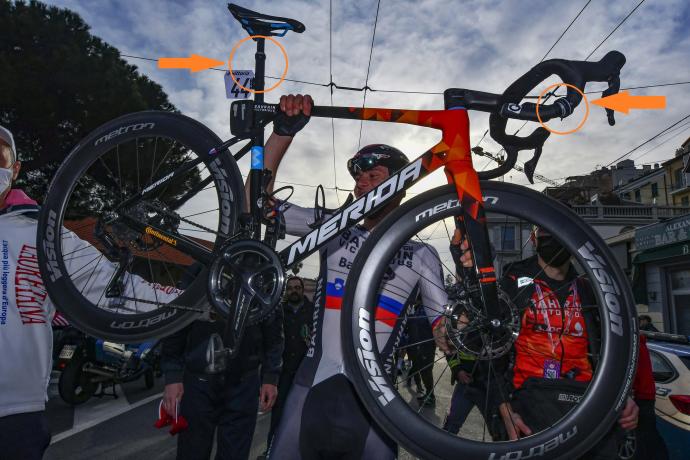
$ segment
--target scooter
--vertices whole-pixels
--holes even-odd
[[[134,381],[143,376],[146,388],[154,387],[156,374],[160,375],[160,348],[157,342],[147,342],[137,345],[125,345],[94,338],[75,330],[63,331],[59,346],[60,350],[54,366],[60,373],[58,384],[58,391],[62,399],[69,404],[78,405],[87,401],[92,397],[118,397],[115,388],[116,384]],[[105,391],[110,388],[110,392]]]

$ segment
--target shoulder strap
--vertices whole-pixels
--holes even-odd
[[[587,281],[581,278],[577,278],[576,284],[580,301],[588,339],[588,347],[593,370],[597,369],[601,350],[601,323],[600,318],[594,297],[590,287]]]

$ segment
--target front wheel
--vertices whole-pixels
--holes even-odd
[[[534,254],[529,236],[534,224],[554,235],[572,256],[572,267],[594,293],[588,305],[561,294],[574,286],[568,282],[553,291],[564,302],[559,323],[543,324],[550,304],[517,307],[519,293],[514,298],[499,288],[499,302],[503,309],[502,336],[482,321],[482,307],[471,300],[458,301],[452,293],[458,284],[456,270],[449,248],[461,206],[452,185],[431,190],[405,203],[380,223],[361,248],[350,273],[342,306],[342,340],[347,369],[355,388],[375,421],[404,448],[424,459],[460,459],[575,458],[587,452],[612,427],[630,391],[637,353],[637,337],[633,300],[627,280],[602,239],[567,207],[524,187],[496,182],[481,182],[490,239],[495,249],[495,273],[500,274],[507,264]],[[517,441],[507,441],[499,408],[510,402],[516,366],[510,359],[522,336],[535,331],[543,332],[544,343],[532,348],[521,343],[526,366],[551,362],[544,359],[566,343],[577,344],[585,329],[589,345],[599,341],[598,356],[588,355],[593,348],[584,346],[578,368],[561,361],[564,379],[570,366],[584,393],[553,396],[571,407],[550,424]],[[458,326],[450,340],[460,352],[452,358],[468,364],[465,368],[474,380],[462,391],[476,409],[462,420],[459,435],[442,429],[444,418],[458,415],[448,362],[439,351],[426,369],[431,374],[420,398],[399,382],[395,364],[412,348],[434,343],[429,337],[431,320],[438,319]],[[424,309],[414,308],[414,285],[418,286]],[[584,317],[596,319],[597,327],[585,326]],[[544,377],[553,377],[552,370],[544,364]],[[531,279],[522,279],[516,284],[524,289]],[[508,387],[494,382],[511,382]]]

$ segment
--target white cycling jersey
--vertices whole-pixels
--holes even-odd
[[[320,250],[320,270],[314,298],[314,333],[306,356],[295,379],[296,383],[308,387],[313,386],[336,374],[345,373],[340,336],[340,310],[346,282],[353,262],[369,233],[364,227],[358,225],[346,230]],[[430,323],[439,318],[447,301],[447,295],[444,289],[441,264],[438,254],[434,248],[427,244],[411,241],[403,246],[391,262],[380,298],[376,315],[377,323],[376,327],[378,346],[384,356],[390,356],[390,352],[402,332],[404,325],[404,312],[420,293]],[[314,219],[313,209],[305,208],[284,202],[278,209],[285,221],[286,233],[298,236],[306,235],[313,230],[310,226]],[[386,367],[391,366],[390,359]]]
[[[6,199],[6,207],[0,211],[0,416],[44,410],[52,363],[52,332],[51,323],[55,309],[46,292],[39,269],[36,249],[38,205],[19,190],[12,190]],[[98,250],[69,231],[63,228],[62,247],[68,271],[75,283],[93,303],[97,303],[116,268]],[[124,279],[126,288],[124,296],[169,303],[182,292],[178,289],[149,283],[139,276],[127,274]],[[148,304],[119,301],[115,305],[112,301],[110,306],[121,312],[144,312],[157,306]]]

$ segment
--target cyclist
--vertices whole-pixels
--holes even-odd
[[[365,219],[363,223],[345,231],[322,249],[320,274],[315,295],[314,331],[307,354],[301,364],[286,403],[282,418],[269,451],[269,458],[304,459],[328,458],[355,459],[367,458],[390,459],[397,457],[397,446],[372,420],[357,396],[345,373],[340,338],[340,307],[351,264],[371,230],[401,202],[403,196],[398,196],[380,211]],[[430,246],[410,241],[391,267],[391,271],[383,288],[387,321],[377,321],[377,329],[386,328],[394,337],[402,333],[398,316],[401,311],[405,311],[420,293],[429,319],[433,322],[447,299],[443,286],[440,261],[436,252]],[[391,146],[378,144],[364,147],[348,163],[348,170],[355,180],[354,195],[358,198],[371,191],[409,161],[404,154]],[[290,95],[280,98],[281,113],[274,122],[274,132],[266,143],[266,167],[275,173],[294,135],[308,122],[313,102],[310,96]],[[280,203],[277,208],[289,234],[302,235],[312,231],[313,211],[288,203]],[[384,354],[392,347],[388,339],[388,346],[381,349]],[[395,365],[391,356],[391,368]]]
[[[0,366],[0,443],[3,447],[2,459],[40,459],[51,440],[44,411],[52,362],[52,332],[51,323],[55,310],[47,295],[38,265],[36,246],[38,204],[21,190],[10,187],[18,177],[21,168],[12,134],[0,125],[0,349],[3,353]],[[65,229],[60,232],[64,253],[80,255],[66,260],[68,272],[72,273],[76,284],[94,303],[98,301],[116,268],[105,260],[95,267],[83,261],[97,260],[102,253]],[[164,302],[178,296],[181,291],[149,283],[136,275],[127,275],[125,279],[125,295]],[[118,299],[111,299],[111,308],[123,307],[129,308],[132,304],[125,305]],[[140,303],[140,311],[147,307]]]
[[[521,330],[513,348],[514,360],[511,379],[497,374],[498,379],[505,378],[504,395],[513,393],[513,401],[500,403],[500,411],[509,438],[513,440],[546,429],[571,410],[585,390],[596,366],[588,356],[598,357],[597,342],[598,318],[582,306],[593,305],[594,300],[588,283],[575,272],[570,260],[571,256],[555,237],[542,229],[536,227],[531,236],[537,255],[507,266],[500,285],[521,311]],[[615,428],[588,453],[586,458],[617,459],[617,432]],[[619,419],[620,428],[631,431],[637,426],[638,407],[629,397]],[[467,242],[463,241],[460,248],[464,251],[461,260],[463,266],[471,267],[473,263]]]

